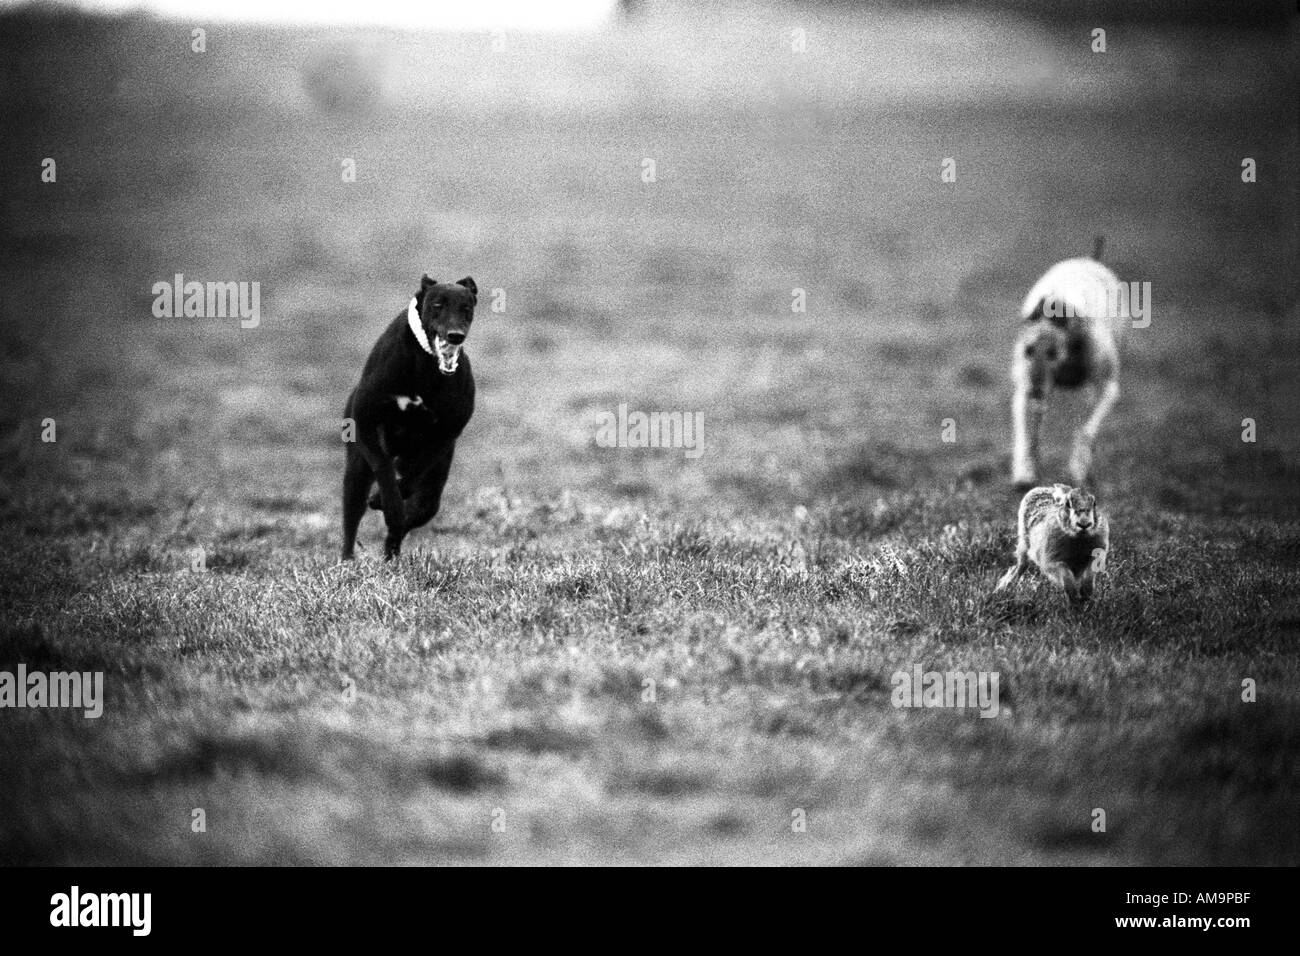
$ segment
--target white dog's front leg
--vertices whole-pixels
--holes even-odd
[[[1077,485],[1082,485],[1087,481],[1092,464],[1094,443],[1104,420],[1119,397],[1119,385],[1113,378],[1103,386],[1092,413],[1086,422],[1075,435],[1074,447],[1070,463],[1070,471],[1073,482]]]
[[[1036,482],[1039,468],[1039,435],[1043,413],[1042,401],[1030,398],[1027,387],[1018,386],[1013,397],[1014,444],[1012,481],[1018,486],[1031,486]]]

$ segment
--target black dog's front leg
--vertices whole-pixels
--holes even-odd
[[[387,531],[384,544],[384,557],[388,560],[399,556],[402,541],[406,531],[405,510],[398,483],[397,475],[393,462],[381,446],[377,430],[360,430],[358,444],[362,454],[373,473],[379,487],[383,512]]]
[[[428,466],[414,481],[415,489],[408,498],[406,516],[408,530],[420,527],[436,516],[440,508],[441,497],[448,477],[454,454],[454,441],[448,441],[435,451]]]

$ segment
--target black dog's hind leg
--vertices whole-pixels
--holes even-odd
[[[448,477],[454,454],[454,443],[449,442],[434,452],[430,462],[414,481],[414,491],[406,503],[406,529],[409,530],[423,525],[433,518],[439,512],[442,493]]]
[[[374,479],[372,472],[361,454],[352,444],[347,447],[343,487],[343,533],[342,560],[352,559],[358,526],[366,510],[366,498]]]

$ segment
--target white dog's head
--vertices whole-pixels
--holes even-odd
[[[1021,378],[1031,399],[1038,401],[1044,400],[1055,383],[1069,352],[1069,336],[1065,328],[1051,320],[1035,315],[1026,321],[1017,338],[1013,362],[1017,377]]]

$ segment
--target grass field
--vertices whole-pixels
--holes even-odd
[[[584,37],[510,37],[503,52],[481,36],[304,33],[207,24],[207,52],[189,52],[190,23],[0,18],[3,172],[0,669],[104,670],[108,700],[98,721],[60,710],[0,710],[0,860],[16,863],[1300,863],[1300,531],[1297,392],[1295,35],[1115,27],[1104,56],[1088,50],[1088,31],[992,18],[885,14],[807,18],[808,52],[791,54],[789,16],[737,25],[663,23]],[[1087,250],[1098,232],[1122,278],[1153,283],[1153,322],[1124,341],[1123,397],[1099,444],[1099,492],[1113,524],[1109,572],[1083,614],[1035,583],[993,600],[1014,543],[1007,360],[1021,296],[1051,262]],[[379,562],[380,517],[367,517],[358,562],[339,565],[340,409],[369,348],[426,271],[445,280],[471,273],[485,292],[470,344],[480,405],[459,447],[441,516],[411,538],[397,567]],[[915,666],[998,672],[1003,714],[893,708],[890,675]],[[151,316],[151,284],[173,277],[261,282],[261,324]],[[595,447],[594,416],[618,407],[702,413],[705,454]],[[1079,402],[1052,416],[1048,460],[1061,469]],[[1258,182],[1241,182],[1242,157],[1258,161]],[[957,183],[939,181],[943,158],[956,158]],[[57,183],[40,182],[44,157],[57,159]],[[793,289],[806,290],[807,314],[791,314]]]

